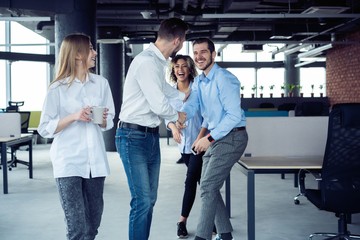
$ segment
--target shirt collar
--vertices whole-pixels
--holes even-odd
[[[199,80],[202,81],[210,81],[213,77],[215,73],[215,71],[220,67],[215,63],[209,72],[207,76],[206,76],[204,72],[200,75],[199,76]]]
[[[159,59],[165,62],[167,62],[167,60],[161,52],[156,46],[154,43],[150,43],[149,48],[150,50],[154,52]]]

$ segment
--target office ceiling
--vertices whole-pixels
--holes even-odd
[[[158,27],[161,20],[171,17],[180,17],[191,26],[186,38],[190,40],[199,37],[209,37],[218,43],[242,43],[248,45],[251,50],[253,45],[260,45],[266,43],[284,43],[289,49],[294,48],[300,44],[309,44],[319,46],[340,41],[343,35],[360,29],[360,1],[356,0],[246,0],[151,0],[97,0],[97,17],[98,39],[126,39],[130,43],[145,43],[155,40]],[[23,0],[0,0],[0,20],[12,17],[43,16],[50,16],[52,19],[57,12],[71,11],[75,0],[52,1],[44,0],[33,1]],[[53,41],[54,37],[54,29],[53,22],[40,21],[21,22],[30,28],[41,30],[43,35]]]

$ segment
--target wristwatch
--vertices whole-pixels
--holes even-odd
[[[209,134],[208,133],[207,138],[209,141],[210,143],[211,141],[211,143],[215,141],[211,135]]]

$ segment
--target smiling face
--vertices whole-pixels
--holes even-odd
[[[206,75],[210,70],[214,63],[215,55],[216,54],[215,51],[211,53],[206,42],[202,43],[199,43],[194,45],[193,48],[193,56],[196,66],[201,70],[205,72]]]
[[[183,82],[185,81],[189,81],[189,76],[190,72],[188,64],[184,59],[179,59],[174,65],[173,67],[174,71],[177,81]]]
[[[92,44],[90,42],[89,45],[90,49],[86,62],[86,66],[87,64],[88,69],[95,67],[97,53],[93,48]]]

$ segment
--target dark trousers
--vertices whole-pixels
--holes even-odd
[[[182,205],[181,216],[186,217],[186,219],[189,215],[195,200],[197,186],[200,182],[202,165],[202,158],[203,154],[204,153],[196,155],[192,154],[182,154],[182,157],[186,166],[187,166],[187,170],[185,182],[185,188],[184,192]]]

